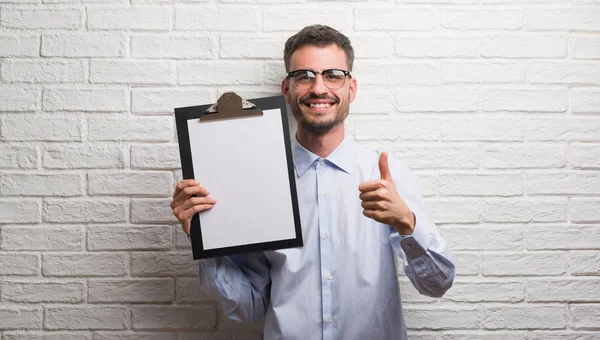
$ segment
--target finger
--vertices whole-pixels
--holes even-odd
[[[387,200],[388,198],[387,196],[388,192],[387,188],[380,188],[378,189],[361,193],[358,197],[363,201],[370,201]]]
[[[215,205],[213,204],[201,204],[199,205],[195,205],[188,209],[180,213],[181,220],[179,221],[186,221],[191,220],[191,218],[196,214],[210,209]]]
[[[211,191],[206,188],[198,185],[196,186],[188,186],[182,189],[178,195],[173,199],[172,208],[173,208],[182,204],[188,199],[192,196],[207,197]]]
[[[382,152],[379,159],[379,168],[382,181],[383,180],[393,181],[393,179],[391,173],[389,169],[388,158],[388,153],[386,152]]]
[[[376,190],[385,187],[385,183],[383,181],[379,180],[371,180],[373,181],[368,181],[364,182],[359,185],[359,191],[363,192],[367,192]]]
[[[380,214],[380,212],[376,210],[375,210],[365,209],[367,210],[363,210],[363,215],[370,218],[377,220],[379,218]]]
[[[365,202],[362,202],[361,205],[364,210],[371,210],[375,211],[386,210],[386,207],[385,202],[381,201],[369,201]]]
[[[201,205],[208,204],[212,205],[216,204],[216,200],[212,197],[191,197],[188,199],[182,204],[175,209],[175,210],[180,211],[184,211],[189,209],[196,205]]]
[[[183,180],[177,183],[173,196],[174,199],[185,187],[192,186],[196,186],[200,184],[194,179],[185,179],[187,180]]]
[[[189,237],[190,235],[191,224],[191,220],[187,220],[181,223],[183,232]]]

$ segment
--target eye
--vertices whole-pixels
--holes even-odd
[[[336,81],[340,80],[344,78],[344,73],[338,70],[332,70],[325,72],[325,78],[329,79],[330,80]]]

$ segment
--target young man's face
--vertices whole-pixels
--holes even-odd
[[[282,91],[291,107],[292,112],[300,127],[311,133],[322,135],[343,122],[349,113],[349,105],[355,98],[357,85],[355,79],[345,75],[343,86],[337,89],[332,89],[327,86],[322,75],[318,74],[310,88],[300,90],[288,76],[282,83]],[[290,71],[303,70],[311,70],[317,72],[321,72],[325,70],[336,69],[349,71],[347,67],[347,59],[344,51],[335,44],[324,47],[319,47],[311,45],[303,46],[292,54],[290,62]]]

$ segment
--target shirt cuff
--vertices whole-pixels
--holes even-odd
[[[406,204],[415,216],[415,227],[411,235],[403,235],[399,234],[400,238],[400,244],[404,252],[408,258],[416,258],[426,253],[431,241],[431,235],[429,231],[431,223],[427,215],[412,203],[406,200]]]

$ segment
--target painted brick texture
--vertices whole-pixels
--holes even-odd
[[[352,1],[190,0],[0,0],[0,340],[123,340],[262,339],[262,322],[245,325],[226,319],[218,302],[200,290],[189,243],[169,208],[172,190],[182,175],[172,108],[213,102],[225,91],[233,90],[247,97],[277,95],[284,70],[282,59],[284,40],[303,26],[315,23],[329,24],[351,37],[355,50],[354,75],[360,86],[348,120],[349,138],[370,147],[391,152],[419,175],[428,210],[455,255],[457,282],[441,300],[420,296],[402,274],[399,279],[410,339],[422,340],[577,340],[600,339],[600,2],[596,0],[374,0]]]

